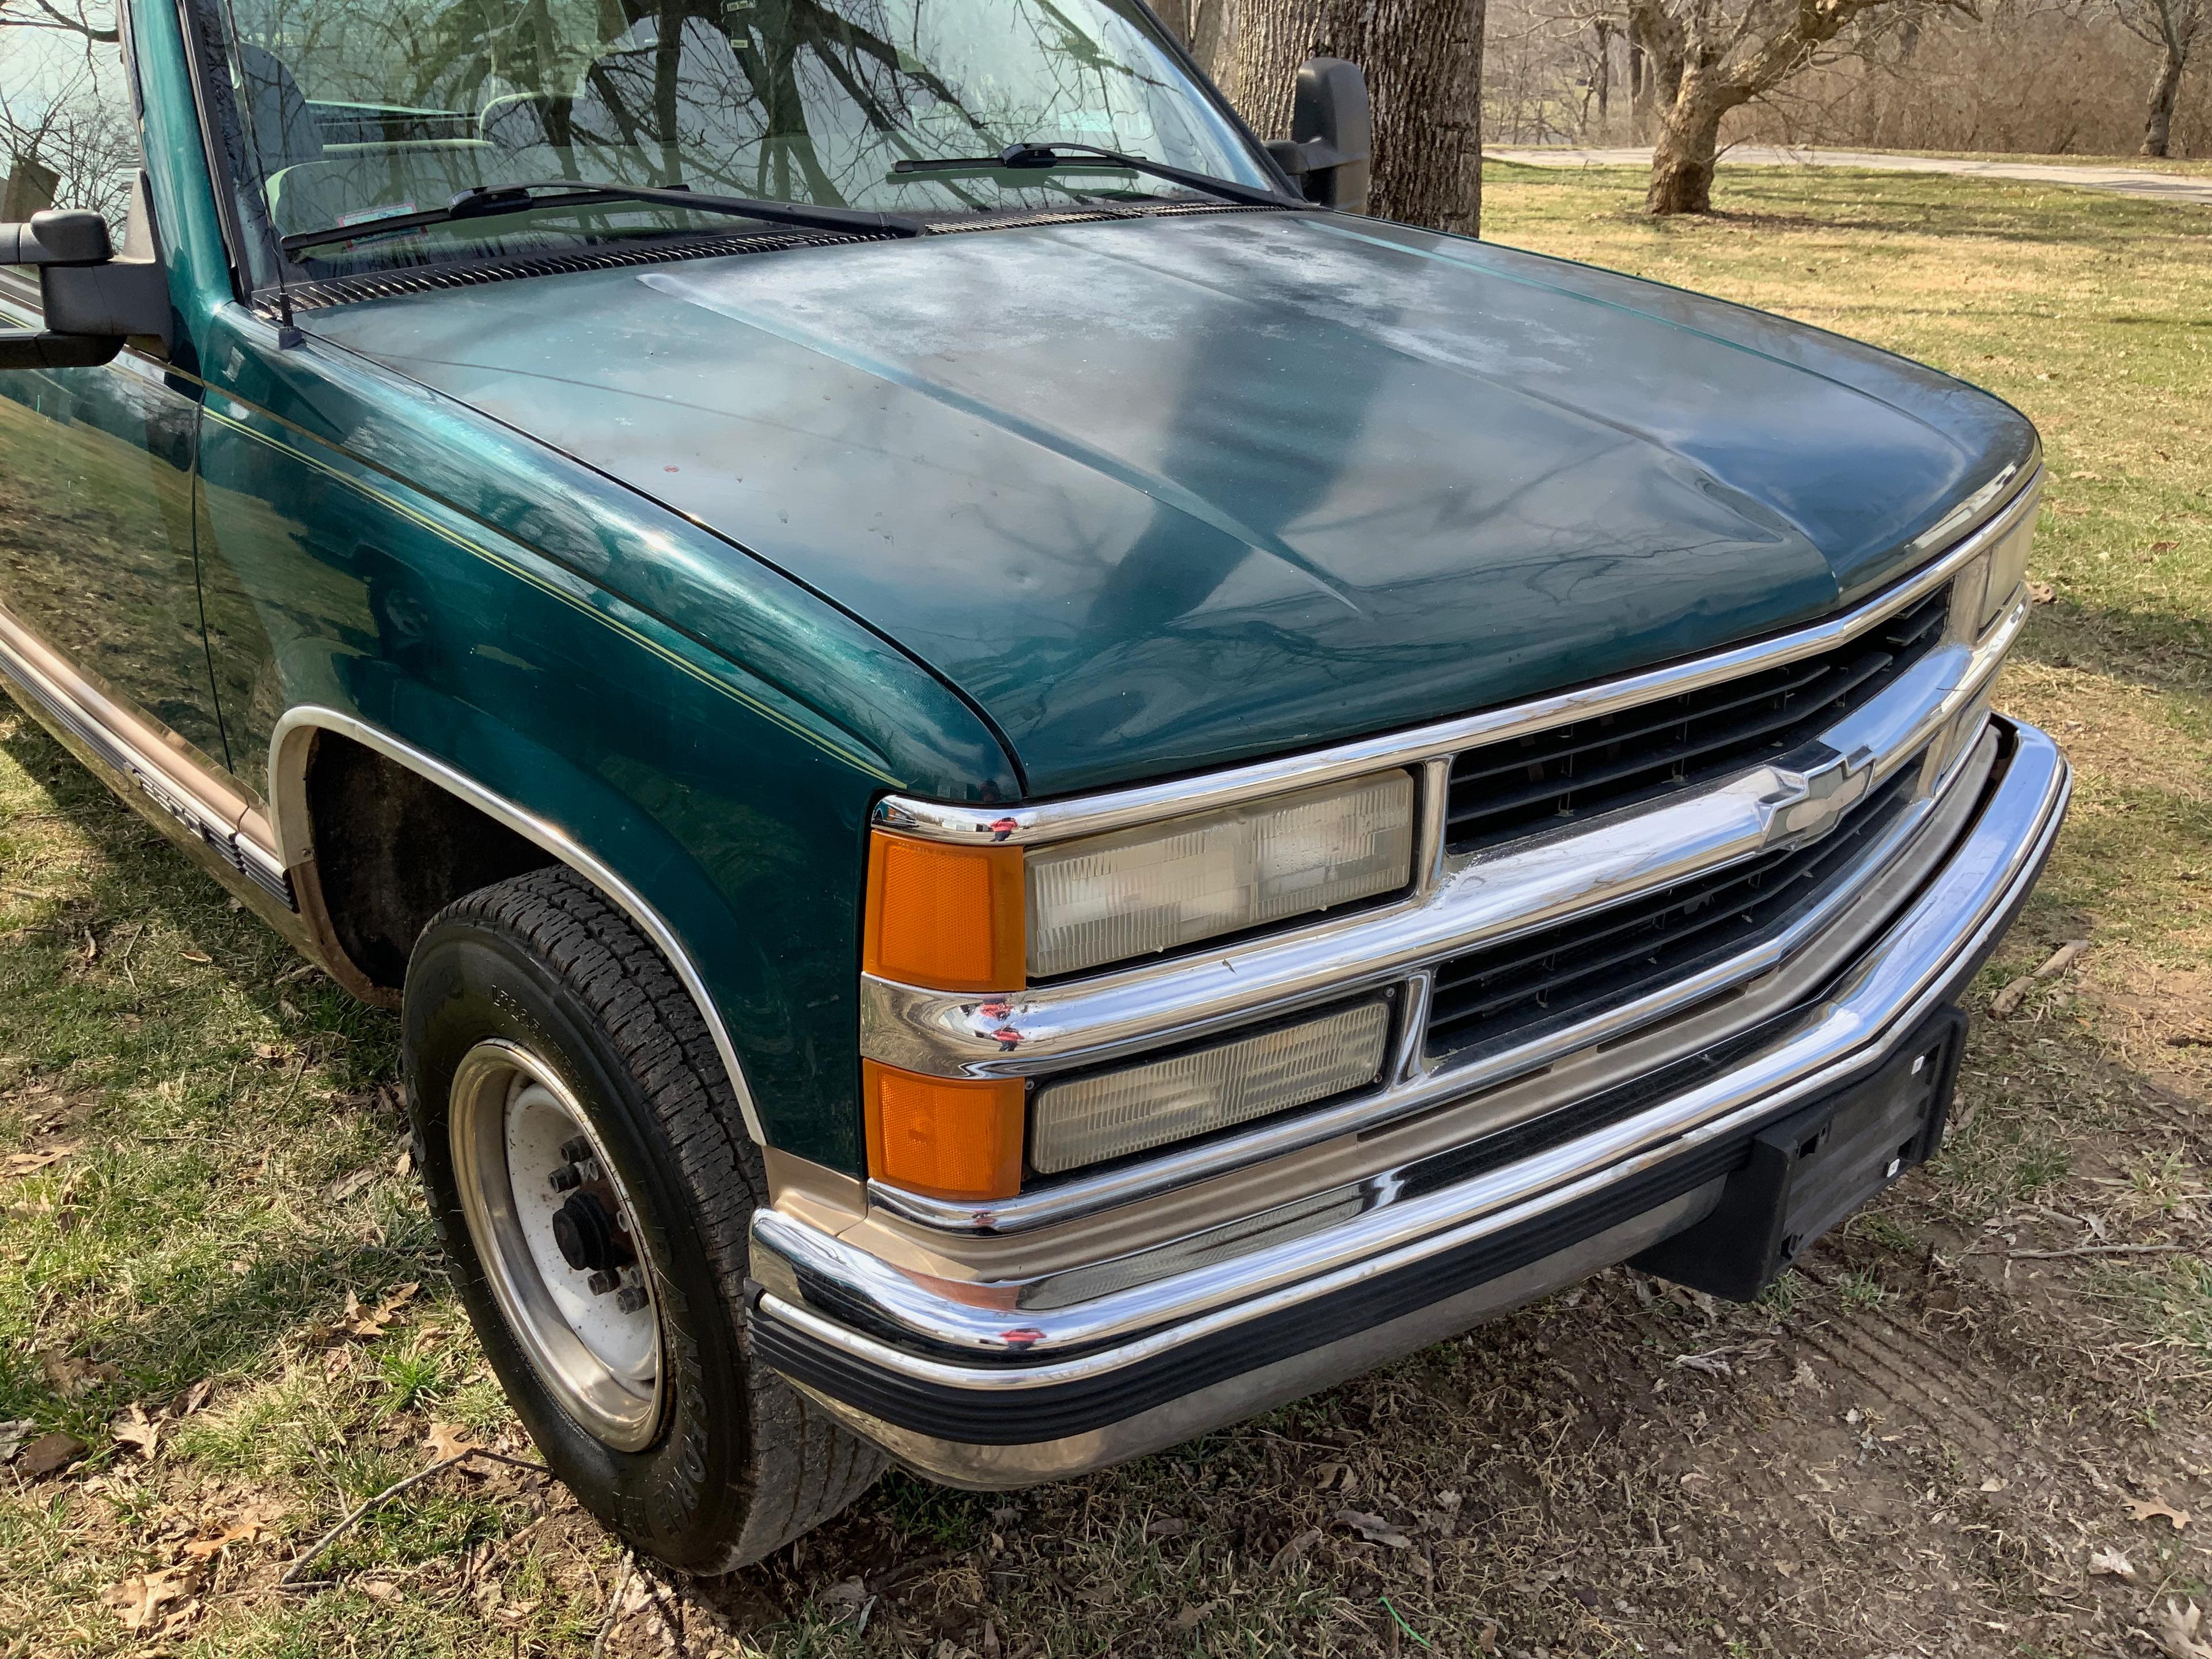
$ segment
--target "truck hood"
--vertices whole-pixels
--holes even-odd
[[[1827,612],[1917,562],[2034,462],[2033,429],[2008,406],[1941,374],[1806,327],[1671,289],[1488,245],[1329,215],[1226,212],[1013,228],[539,277],[347,306],[313,313],[308,328],[620,479],[717,533],[710,557],[761,559],[857,615],[957,685],[1001,732],[1030,793],[1047,794],[1214,765],[1441,717],[1710,649]],[[672,617],[712,639],[711,618]]]

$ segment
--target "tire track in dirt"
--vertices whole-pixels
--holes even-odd
[[[2004,1378],[1983,1368],[1969,1368],[1940,1347],[1887,1320],[1871,1319],[1820,1325],[1799,1334],[1799,1340],[1840,1371],[1874,1392],[1880,1401],[1911,1410],[1942,1440],[1992,1462],[2017,1455],[2018,1440],[1973,1401],[1977,1395],[2009,1396]]]

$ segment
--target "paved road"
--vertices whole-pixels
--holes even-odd
[[[2182,175],[2108,165],[1966,160],[1840,149],[1738,145],[1723,152],[1723,163],[1763,165],[1805,165],[1917,173],[1933,173],[2056,184],[2134,196],[2212,205],[2212,177]],[[1651,156],[1649,149],[1489,148],[1485,153],[1498,159],[1544,167],[1648,166]]]

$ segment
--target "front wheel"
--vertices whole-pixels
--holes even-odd
[[[416,945],[404,983],[403,1054],[418,1161],[460,1293],[494,1370],[548,1463],[584,1504],[640,1550],[686,1571],[716,1573],[758,1559],[845,1507],[875,1480],[884,1460],[772,1372],[752,1365],[743,1326],[749,1218],[765,1197],[765,1176],[702,1018],[662,957],[620,912],[571,872],[550,868],[471,893],[435,916]]]

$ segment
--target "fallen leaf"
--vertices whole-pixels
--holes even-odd
[[[2055,599],[2055,590],[2051,583],[2037,580],[2030,580],[2027,584],[2033,605],[2045,605],[2052,603]]]
[[[2178,541],[2170,539],[2156,540],[2148,544],[2148,550],[2154,555],[2172,550],[2179,545]]]
[[[1296,1563],[1322,1539],[1323,1534],[1319,1528],[1308,1528],[1290,1540],[1270,1560],[1270,1570],[1282,1570]]]
[[[2093,1553],[2089,1559],[2087,1570],[2091,1574],[2112,1576],[2132,1582],[2136,1577],[2136,1568],[2122,1553],[2109,1549],[2099,1549]]]
[[[2191,1519],[2189,1512],[2175,1509],[2163,1501],[2131,1501],[2129,1505],[2133,1519],[2142,1522],[2160,1516],[2167,1520],[2177,1532],[2185,1528]]]
[[[202,1409],[211,1393],[214,1385],[211,1379],[202,1379],[193,1384],[171,1409],[170,1414],[173,1419],[183,1419]]]
[[[363,1338],[374,1338],[380,1335],[397,1316],[398,1311],[416,1295],[420,1287],[418,1282],[409,1282],[398,1287],[373,1309],[364,1314],[356,1296],[351,1291],[348,1292],[342,1328],[347,1334]]]
[[[1984,1480],[1979,1489],[1983,1493],[1992,1493],[2002,1492],[2007,1489],[2008,1482],[2002,1478],[1992,1475]]]
[[[1149,1540],[1168,1539],[1182,1535],[1189,1530],[1190,1523],[1187,1519],[1169,1517],[1152,1520],[1146,1526],[1146,1537]]]
[[[1705,1374],[1729,1377],[1734,1374],[1727,1361],[1715,1354],[1693,1353],[1677,1355],[1673,1362],[1676,1367],[1695,1370]]]
[[[1823,1387],[1809,1363],[1801,1359],[1796,1364],[1790,1382],[1791,1388],[1810,1388],[1820,1391]]]
[[[99,1383],[114,1377],[116,1369],[111,1364],[51,1351],[41,1357],[41,1370],[51,1389],[65,1398],[75,1398],[87,1392]]]
[[[381,1172],[374,1167],[356,1170],[335,1182],[327,1190],[327,1200],[333,1204],[343,1203],[375,1180]]]
[[[866,1589],[864,1580],[857,1577],[842,1582],[820,1593],[814,1600],[817,1607],[829,1613],[834,1622],[861,1619],[875,1598]]]
[[[27,1478],[35,1480],[53,1474],[83,1455],[87,1449],[86,1443],[64,1432],[56,1431],[37,1437],[22,1449],[16,1458],[17,1467]]]
[[[151,1461],[155,1454],[161,1431],[159,1424],[149,1418],[141,1406],[134,1403],[110,1425],[110,1433],[118,1443],[132,1447],[144,1459]]]
[[[31,1419],[12,1419],[0,1422],[0,1463],[11,1462],[36,1425]]]
[[[398,1586],[387,1581],[368,1581],[362,1583],[360,1587],[362,1592],[372,1599],[382,1601],[395,1599],[400,1594]]]
[[[1183,1607],[1172,1622],[1173,1627],[1178,1633],[1187,1635],[1198,1628],[1215,1605],[1212,1602]]]
[[[9,1154],[0,1164],[0,1176],[11,1178],[29,1174],[67,1158],[80,1150],[81,1143],[58,1143],[37,1149]]]
[[[190,1559],[205,1560],[219,1553],[233,1543],[257,1541],[268,1535],[268,1530],[258,1520],[247,1518],[228,1526],[216,1537],[192,1540],[185,1545],[183,1553]]]
[[[431,1452],[434,1462],[445,1462],[480,1449],[461,1426],[446,1423],[433,1423],[424,1443]]]
[[[2193,1601],[2185,1607],[2170,1600],[2156,1611],[2156,1638],[2171,1659],[2212,1659],[2212,1645],[2198,1639],[2203,1615]]]
[[[142,1576],[135,1576],[101,1593],[100,1601],[116,1610],[127,1630],[138,1633],[161,1620],[166,1609],[191,1601],[199,1587],[201,1568],[196,1565],[158,1570]]]
[[[1357,1531],[1369,1541],[1395,1549],[1410,1548],[1412,1540],[1403,1530],[1378,1516],[1349,1509],[1340,1509],[1330,1517],[1334,1523],[1346,1526]]]

